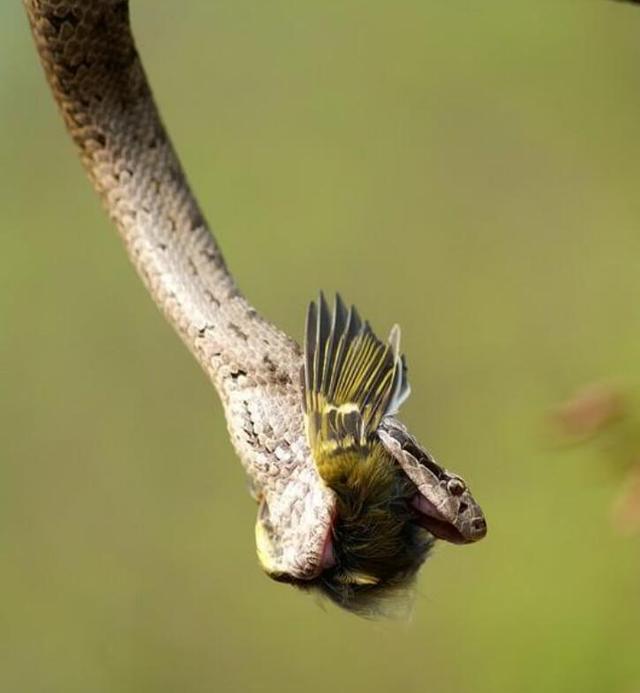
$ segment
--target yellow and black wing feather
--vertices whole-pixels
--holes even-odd
[[[304,350],[304,389],[308,439],[314,454],[323,456],[350,449],[367,447],[373,438],[380,422],[385,415],[395,413],[409,394],[404,357],[399,352],[400,330],[395,325],[386,344],[378,339],[367,322],[363,322],[353,306],[348,310],[337,294],[332,316],[321,293],[318,300],[310,304],[307,314]]]

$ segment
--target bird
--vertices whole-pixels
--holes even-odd
[[[486,522],[482,512],[460,477],[448,474],[420,449],[404,428],[392,419],[410,394],[405,357],[400,353],[400,328],[394,324],[386,344],[377,337],[367,321],[361,319],[354,305],[347,309],[338,293],[331,313],[322,292],[309,306],[305,327],[303,379],[306,431],[313,458],[322,479],[337,495],[333,523],[324,548],[325,569],[316,582],[320,592],[344,608],[360,613],[379,614],[394,596],[406,594],[437,537],[456,543],[471,543],[486,535]]]
[[[118,230],[130,258],[150,294],[210,378],[222,401],[231,442],[247,473],[250,492],[258,506],[255,535],[258,560],[269,578],[320,592],[342,607],[362,615],[379,613],[385,596],[411,583],[436,539],[467,544],[485,536],[485,517],[462,478],[441,467],[395,416],[409,392],[405,361],[399,350],[399,331],[396,327],[384,344],[354,310],[336,298],[332,318],[323,296],[311,304],[307,316],[304,349],[259,313],[241,293],[193,193],[160,116],[132,36],[128,0],[23,0],[41,63],[66,126],[88,176]]]

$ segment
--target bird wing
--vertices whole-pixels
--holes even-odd
[[[354,306],[347,310],[340,296],[336,295],[332,316],[321,292],[317,302],[311,302],[307,314],[304,350],[304,396],[308,441],[316,456],[330,454],[336,450],[367,447],[384,416],[395,413],[410,393],[404,357],[400,353],[400,331],[398,325],[393,326],[387,344],[378,339],[367,322],[363,322]]]

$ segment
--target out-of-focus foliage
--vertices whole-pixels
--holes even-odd
[[[571,441],[578,442],[588,440],[614,427],[614,425],[629,418],[628,404],[624,395],[619,389],[614,386],[603,383],[597,383],[588,385],[578,390],[571,398],[557,406],[553,412],[552,421],[557,431],[567,442]]]
[[[611,383],[594,383],[581,388],[569,399],[556,407],[552,413],[551,421],[559,442],[570,444],[595,444],[612,472],[623,477],[622,488],[613,504],[611,517],[614,528],[624,534],[640,533],[640,421],[638,400]]]
[[[472,547],[440,546],[423,572],[411,624],[377,624],[358,620],[262,576],[254,556],[254,507],[226,434],[220,403],[191,358],[153,307],[84,177],[44,82],[18,2],[0,3],[0,548],[1,690],[121,692],[394,690],[451,692],[628,691],[640,686],[640,545],[612,531],[608,517],[619,483],[589,446],[558,450],[544,435],[544,413],[584,382],[612,377],[624,383],[640,383],[640,198],[638,194],[640,151],[640,11],[630,5],[586,0],[518,3],[429,0],[312,2],[239,0],[137,1],[132,8],[140,48],[165,117],[190,176],[241,286],[267,316],[300,338],[305,305],[318,289],[339,290],[381,330],[400,322],[414,390],[403,417],[440,460],[466,477],[488,515],[488,539]]]

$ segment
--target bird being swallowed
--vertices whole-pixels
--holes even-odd
[[[482,538],[486,532],[486,523],[480,509],[461,478],[444,470],[423,450],[393,416],[409,395],[405,361],[400,352],[400,330],[395,325],[386,344],[378,339],[367,322],[362,322],[354,306],[348,310],[337,295],[332,316],[321,293],[319,301],[310,304],[306,320],[303,375],[307,437],[319,475],[336,496],[334,516],[325,546],[322,571],[314,580],[301,585],[315,588],[342,607],[361,614],[375,615],[385,611],[390,597],[407,593],[437,537],[455,543],[468,543]]]

